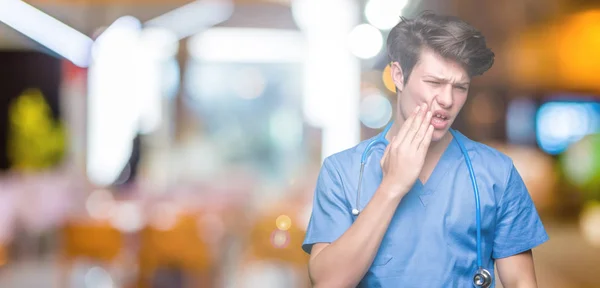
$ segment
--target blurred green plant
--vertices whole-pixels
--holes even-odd
[[[8,157],[11,162],[11,169],[21,171],[33,171],[42,170],[53,166],[59,163],[62,159],[65,153],[66,139],[66,132],[63,123],[59,120],[54,120],[52,116],[52,112],[43,95],[39,89],[27,89],[18,97],[12,102],[9,108],[9,128],[7,148]]]

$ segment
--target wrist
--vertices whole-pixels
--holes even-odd
[[[409,189],[404,185],[391,181],[386,181],[386,179],[383,179],[380,185],[380,189],[382,193],[391,198],[400,200],[410,189]]]

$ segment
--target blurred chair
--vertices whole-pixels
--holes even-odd
[[[119,230],[114,228],[109,222],[89,219],[87,220],[69,221],[63,227],[61,231],[62,244],[61,255],[61,287],[69,287],[69,277],[73,264],[79,259],[90,260],[97,263],[102,266],[110,266],[118,261],[124,246],[124,236]]]
[[[214,269],[214,260],[211,253],[211,247],[200,237],[202,228],[199,224],[197,215],[191,213],[189,214],[179,214],[173,226],[166,229],[159,229],[150,225],[146,226],[141,232],[140,239],[138,288],[153,287],[152,284],[159,285],[154,280],[154,276],[160,271],[167,269],[173,271],[183,271],[183,277],[191,283],[184,287],[213,287],[212,283],[214,280],[211,276]],[[166,287],[174,287],[175,283],[168,283],[172,285]]]

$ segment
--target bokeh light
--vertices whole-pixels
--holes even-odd
[[[360,120],[365,126],[370,128],[377,129],[382,127],[386,125],[390,120],[392,116],[392,106],[389,100],[384,96],[379,93],[366,96],[361,102],[360,109]]]
[[[367,24],[360,24],[355,27],[350,33],[348,39],[348,44],[351,52],[357,57],[363,59],[367,59],[375,57],[382,49],[383,41],[383,37],[380,31],[376,28],[371,25]]]
[[[558,154],[562,152],[571,144],[579,140],[586,135],[599,131],[600,117],[600,103],[562,102],[551,102],[543,104],[539,109],[537,116],[537,135],[538,143],[541,149],[550,154]]]
[[[94,267],[89,269],[87,273],[85,274],[84,279],[86,288],[111,288],[115,287],[113,281],[112,277],[110,275],[107,271],[100,267]]]
[[[292,221],[290,217],[286,215],[281,215],[277,217],[276,221],[276,225],[279,230],[286,231],[291,227]]]
[[[131,201],[122,201],[117,204],[115,208],[115,212],[111,216],[110,221],[113,226],[114,227],[125,233],[131,233],[139,231],[144,225],[144,218],[142,217],[142,213],[141,208],[138,203]]]
[[[277,229],[271,233],[271,242],[274,247],[279,249],[284,248],[286,248],[289,244],[290,240],[290,236],[288,231],[284,231]]]
[[[561,157],[562,165],[566,178],[573,184],[578,187],[588,191],[597,193],[600,189],[600,134],[596,134],[586,136],[579,141],[571,145]]]
[[[103,189],[99,189],[92,192],[88,197],[86,201],[86,209],[88,213],[92,218],[100,220],[105,220],[110,218],[113,214],[115,205],[113,197],[110,191]]]
[[[592,245],[596,247],[600,247],[600,202],[594,201],[587,204],[586,205],[581,213],[580,222],[581,231],[586,241]]]
[[[399,21],[402,15],[402,11],[405,7],[409,0],[370,0],[365,7],[365,15],[369,23],[381,30],[388,30],[394,27]]]

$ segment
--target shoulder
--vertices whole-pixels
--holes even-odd
[[[357,144],[353,146],[330,155],[325,158],[322,164],[324,168],[336,169],[334,170],[341,172],[348,170],[352,170],[352,166],[353,167],[360,164],[361,157],[366,148],[371,141],[375,139],[376,136],[363,140]]]
[[[455,136],[462,142],[473,162],[477,163],[478,166],[487,168],[485,169],[493,174],[494,178],[502,179],[504,185],[515,168],[512,158],[497,149],[483,143],[471,139],[459,132],[455,130]]]

